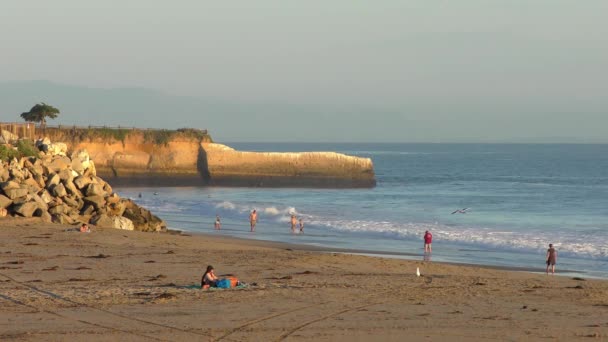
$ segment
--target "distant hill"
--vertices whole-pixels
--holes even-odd
[[[46,102],[60,109],[61,113],[57,119],[49,121],[49,124],[85,125],[132,126],[144,128],[167,128],[172,129],[186,127],[208,129],[215,139],[244,141],[253,140],[264,140],[263,136],[272,136],[281,141],[281,132],[285,131],[283,139],[292,140],[295,135],[306,138],[306,129],[314,129],[316,123],[309,120],[310,116],[302,115],[294,115],[303,119],[298,123],[304,130],[297,130],[293,120],[289,123],[283,118],[286,113],[294,113],[294,108],[284,105],[269,104],[241,103],[202,98],[171,95],[157,90],[141,88],[93,88],[53,83],[48,81],[0,81],[0,121],[22,121],[19,115],[38,102]],[[287,131],[293,127],[292,133]]]

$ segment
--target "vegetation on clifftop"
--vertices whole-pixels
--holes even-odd
[[[129,137],[138,135],[143,136],[143,143],[152,143],[158,145],[166,145],[171,141],[175,139],[184,138],[195,139],[208,142],[212,142],[210,135],[204,130],[185,128],[175,130],[153,129],[122,128],[96,127],[74,127],[67,126],[63,127],[47,127],[42,135],[50,137],[53,141],[69,141],[76,143],[87,141],[92,142],[98,140],[110,142],[121,142],[124,144]]]
[[[17,158],[33,156],[37,156],[38,150],[31,141],[27,140],[19,140],[15,148],[5,145],[0,145],[0,160],[4,161],[8,161],[14,158]]]

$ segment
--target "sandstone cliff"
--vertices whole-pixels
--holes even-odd
[[[265,153],[236,151],[228,146],[212,143],[210,137],[178,132],[161,141],[147,137],[145,131],[134,130],[118,137],[113,135],[87,137],[77,136],[75,140],[66,132],[50,133],[51,140],[66,142],[70,151],[86,149],[96,164],[98,174],[114,185],[145,186],[181,186],[204,185],[233,186],[275,187],[285,186],[308,187],[375,187],[375,181],[372,161],[367,158],[359,158],[331,152],[281,153]]]

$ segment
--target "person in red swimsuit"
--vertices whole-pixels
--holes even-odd
[[[424,239],[424,249],[425,253],[431,253],[432,251],[432,235],[428,230],[425,232]]]

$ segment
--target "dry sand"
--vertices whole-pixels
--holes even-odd
[[[67,227],[44,224],[34,220],[0,219],[0,341],[283,341],[303,340],[326,341],[437,341],[608,340],[608,281],[583,279],[418,261],[411,261],[302,250],[294,246],[218,237],[212,235],[196,236],[133,232],[110,229],[95,229],[90,234],[64,231]],[[232,273],[247,283],[258,283],[243,289],[217,290],[189,289],[188,285],[198,284],[206,264],[214,265],[218,274]],[[416,266],[424,275],[416,278]]]

